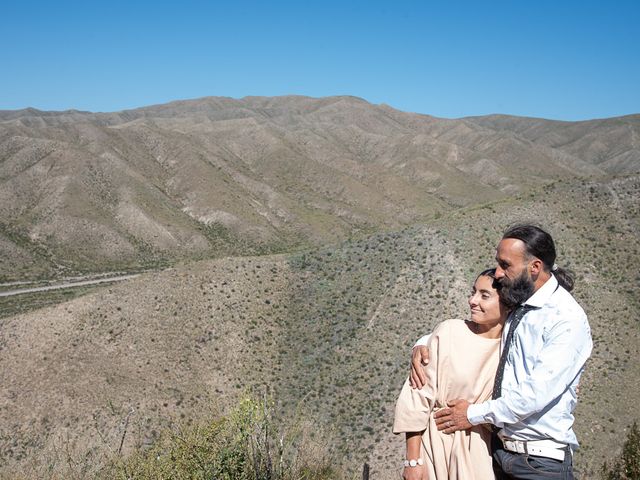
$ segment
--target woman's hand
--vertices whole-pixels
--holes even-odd
[[[425,464],[420,466],[412,467],[404,467],[402,478],[405,480],[428,480],[427,473],[427,469]]]

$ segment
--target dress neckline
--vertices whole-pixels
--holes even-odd
[[[464,323],[464,329],[471,335],[472,335],[477,338],[481,339],[485,341],[500,341],[501,339],[501,335],[495,338],[491,338],[485,337],[473,331],[470,325],[470,324],[475,322],[473,322],[469,320],[465,320]]]

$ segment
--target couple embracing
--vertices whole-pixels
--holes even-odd
[[[419,340],[414,350],[411,375],[403,387],[397,402],[393,432],[406,434],[406,458],[402,477],[407,480],[471,480],[560,478],[573,480],[572,455],[578,444],[573,428],[573,413],[577,400],[577,389],[581,373],[592,349],[591,333],[585,313],[571,295],[573,281],[568,273],[556,265],[556,252],[552,236],[535,225],[516,225],[505,232],[496,249],[496,267],[480,273],[474,283],[469,299],[470,321],[448,320],[438,325],[430,335]]]

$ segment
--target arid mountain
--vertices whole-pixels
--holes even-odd
[[[640,115],[632,115],[616,118],[577,122],[564,122],[494,115],[467,119],[485,127],[498,131],[512,132],[537,144],[560,150],[587,161],[612,174],[633,172],[638,170],[638,150],[640,146]]]
[[[352,97],[310,98],[293,96],[272,98],[248,97],[239,100],[213,97],[111,113],[67,112],[42,112],[32,109],[0,112],[0,256],[6,260],[0,270],[0,280],[17,280],[103,270],[165,265],[176,260],[239,254],[281,252],[427,221],[458,208],[503,199],[553,180],[635,173],[640,169],[640,117],[633,116],[587,122],[564,122],[501,116],[447,120],[399,111]]]

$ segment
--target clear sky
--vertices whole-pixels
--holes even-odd
[[[331,1],[161,1],[112,0],[54,1],[6,0],[0,9],[0,109],[37,108],[47,110],[75,109],[97,111],[111,111],[204,96],[270,96],[296,94],[318,97],[347,94],[361,97],[373,103],[385,103],[402,110],[451,117],[497,113],[574,120],[640,113],[640,0],[578,1],[571,0],[449,1]]]

